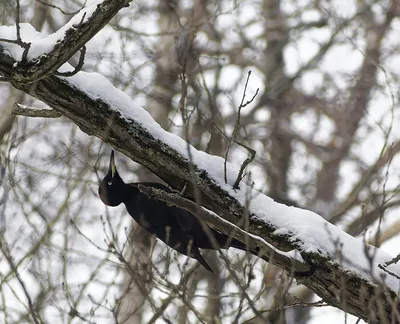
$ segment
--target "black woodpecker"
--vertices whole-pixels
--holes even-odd
[[[234,247],[242,250],[246,250],[246,245],[234,238],[228,236],[215,230],[206,224],[201,224],[199,220],[191,213],[183,209],[174,206],[170,206],[165,202],[151,198],[139,190],[138,185],[141,185],[172,192],[168,187],[160,183],[149,182],[125,183],[120,176],[116,168],[114,157],[114,152],[112,150],[110,159],[108,173],[101,182],[99,188],[99,195],[104,204],[108,206],[117,206],[123,203],[126,207],[128,212],[131,216],[139,225],[175,250],[187,256],[195,259],[207,270],[213,272],[212,268],[210,267],[201,254],[199,249],[213,249]],[[219,246],[216,246],[210,241],[210,234],[214,237]],[[257,252],[249,251],[257,256]]]

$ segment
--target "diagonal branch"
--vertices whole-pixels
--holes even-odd
[[[39,57],[29,60],[25,63],[20,61],[13,72],[15,80],[22,83],[31,83],[52,74],[56,72],[58,68],[68,60],[108,23],[122,8],[129,6],[130,0],[105,0],[96,6],[94,11],[93,4],[72,18],[70,22],[55,34],[49,36],[53,40],[58,33],[60,38],[54,43],[54,48],[48,53],[44,53]]]
[[[260,237],[281,251],[298,250],[307,266],[312,270],[307,273],[294,273],[297,282],[310,288],[331,305],[367,320],[371,304],[382,310],[377,314],[380,322],[390,322],[394,311],[400,310],[395,287],[398,283],[397,279],[378,268],[378,264],[382,264],[390,259],[389,255],[350,236],[312,212],[282,205],[274,202],[260,193],[252,192],[251,200],[248,206],[246,189],[234,192],[230,184],[223,184],[223,159],[193,149],[194,163],[190,163],[184,141],[180,138],[161,129],[142,108],[136,106],[128,96],[118,90],[107,80],[99,74],[79,72],[68,79],[54,76],[44,77],[37,81],[34,87],[22,82],[13,75],[16,60],[3,52],[0,44],[0,74],[9,79],[13,86],[37,98],[72,121],[88,134],[99,137],[122,153],[151,170],[174,188],[181,188],[188,182],[185,198],[195,201],[194,185],[201,194],[202,205],[232,223],[237,224],[243,219],[243,215],[249,215],[249,232]],[[371,268],[365,270],[366,258],[364,251],[370,251],[375,259],[369,259]],[[400,274],[400,266],[392,265],[385,270]],[[215,219],[211,223],[219,230],[224,231]],[[229,165],[229,174],[237,174],[237,170]],[[345,248],[338,254],[338,244],[344,244]],[[385,281],[380,275],[388,275]],[[329,238],[321,237],[323,232]],[[347,252],[347,257],[342,256]],[[355,252],[350,256],[350,251]]]
[[[14,107],[12,113],[14,116],[17,115],[28,117],[52,118],[57,118],[62,117],[60,113],[52,109],[41,109],[30,107],[16,103],[14,103]]]

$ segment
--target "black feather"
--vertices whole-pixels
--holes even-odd
[[[161,201],[151,198],[139,190],[138,185],[146,186],[171,192],[168,187],[160,183],[148,182],[134,183],[126,184],[119,175],[115,166],[114,155],[112,151],[110,162],[109,171],[101,182],[99,188],[99,196],[104,203],[109,206],[116,206],[124,202],[128,212],[139,225],[175,250],[187,256],[195,259],[205,268],[209,271],[213,272],[211,268],[201,254],[199,249],[214,249],[234,247],[242,250],[246,250],[245,244],[233,238],[219,232],[205,224],[201,224],[199,220],[189,212]],[[217,245],[216,247],[210,239],[211,234],[214,238]]]

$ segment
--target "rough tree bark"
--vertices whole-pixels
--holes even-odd
[[[121,8],[130,1],[108,1],[110,12],[104,14],[108,9],[103,7],[97,14],[104,18],[92,21],[94,26],[84,32],[79,28],[87,26],[83,24],[77,26],[69,33],[69,37],[59,44],[53,53],[49,53],[43,62],[17,62],[6,54],[0,46],[0,74],[16,88],[39,99],[78,125],[85,133],[99,137],[122,153],[149,169],[173,187],[181,189],[188,183],[196,186],[202,195],[202,205],[218,214],[232,223],[237,223],[245,213],[245,206],[219,187],[211,177],[207,174],[207,170],[201,170],[196,165],[192,166],[189,161],[172,148],[153,136],[136,121],[127,119],[100,99],[95,100],[89,97],[85,93],[69,84],[67,80],[53,75],[55,70],[68,59],[110,19]],[[328,258],[318,254],[302,251],[301,255],[306,263],[292,263],[291,259],[279,254],[271,261],[292,273],[296,280],[314,291],[329,304],[355,315],[367,321],[388,323],[393,320],[393,314],[398,316],[400,309],[396,294],[387,287],[369,281],[353,272],[349,272],[340,265]],[[282,251],[301,250],[302,244],[297,240],[291,240],[291,235],[279,235],[275,233],[276,227],[250,215],[249,232],[259,236]],[[184,194],[189,200],[194,200],[194,191],[190,184]],[[208,219],[214,226],[224,232],[224,226],[214,219]],[[80,46],[73,45],[74,50],[68,50],[71,40]],[[62,60],[57,54],[69,52],[69,55],[62,55]],[[369,317],[375,307],[374,318]],[[240,234],[234,234],[241,240]]]
[[[13,86],[41,100],[79,126],[85,133],[99,137],[122,153],[151,170],[174,188],[183,188],[186,183],[194,183],[201,192],[203,205],[234,224],[241,219],[245,209],[237,200],[219,187],[208,175],[206,170],[201,170],[194,166],[194,178],[189,162],[173,149],[158,139],[154,138],[150,133],[134,120],[127,120],[101,100],[94,100],[90,98],[83,92],[75,88],[59,77],[51,76],[37,81],[34,86],[19,82],[12,78],[15,60],[1,52],[0,57],[0,72],[11,82]],[[396,294],[390,290],[347,271],[326,257],[313,253],[301,252],[302,257],[306,261],[306,265],[292,265],[290,260],[279,262],[272,260],[280,266],[289,270],[293,269],[296,280],[310,288],[328,303],[368,321],[368,315],[372,305],[383,305],[382,312],[376,314],[381,322],[390,322],[394,309],[400,311]],[[249,232],[257,235],[284,251],[289,251],[301,247],[299,242],[290,240],[290,235],[281,236],[273,233],[278,229],[254,217],[250,217]],[[193,200],[194,196],[193,191],[190,185],[184,196]],[[222,230],[221,226],[215,226]]]

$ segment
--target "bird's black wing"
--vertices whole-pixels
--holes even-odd
[[[171,208],[171,213],[178,223],[183,231],[188,232],[195,230],[199,227],[201,228],[201,225],[197,218],[189,212],[183,209],[176,207],[172,209]]]
[[[202,256],[198,248],[196,247],[197,248],[193,248],[192,251],[194,258],[206,269],[212,273],[214,273],[214,271],[212,269],[205,260]]]
[[[195,246],[202,249],[214,249],[234,247],[246,251],[246,245],[232,237],[217,231],[205,223],[203,225],[200,220],[190,212],[184,209],[174,206],[168,206],[165,202],[157,201],[165,207],[163,217],[167,217],[170,221],[168,222],[177,223],[182,231],[180,235],[188,237],[193,240]],[[173,192],[170,188],[160,183],[145,182],[141,184],[169,192]],[[209,236],[213,236],[213,239]]]
[[[218,248],[226,249],[232,247],[245,251],[247,250],[246,245],[232,236],[224,234],[216,230],[211,227],[206,223],[202,224],[200,220],[189,212],[183,209],[177,208],[174,211],[173,216],[179,224],[183,231],[189,234],[193,240],[196,246],[202,249],[220,249]],[[257,252],[249,251],[254,254],[257,255]]]
[[[182,229],[186,234],[190,236],[194,243],[198,248],[205,249],[218,249],[221,247],[223,247],[226,241],[223,237],[223,234],[216,231],[207,224],[206,223],[202,224],[201,220],[200,220],[188,211],[180,208],[173,209],[173,216]]]
[[[183,231],[188,232],[192,231],[193,228],[201,227],[201,225],[195,216],[189,212],[185,210],[175,206],[168,206],[167,208],[170,216],[174,218],[180,226]],[[141,185],[163,190],[169,193],[174,192],[170,188],[165,185],[160,183],[150,182],[138,183]],[[158,201],[166,206],[169,205],[165,202]],[[134,185],[137,186],[137,184]]]
[[[168,229],[164,227],[153,227],[149,230],[161,240],[172,248],[178,252],[188,256],[195,259],[206,269],[211,272],[213,272],[212,268],[208,264],[202,256],[198,247],[194,239],[191,231],[184,230],[176,220],[175,218],[170,218],[172,220]]]
[[[214,272],[202,256],[196,241],[201,225],[195,216],[185,210],[174,206],[170,206],[166,203],[150,197],[143,193],[139,192],[136,199],[127,206],[129,212],[137,221],[144,228],[175,250],[197,260],[207,271]],[[130,185],[137,188],[141,185],[163,190],[169,192],[173,191],[161,183],[145,182],[142,183],[135,183]]]

